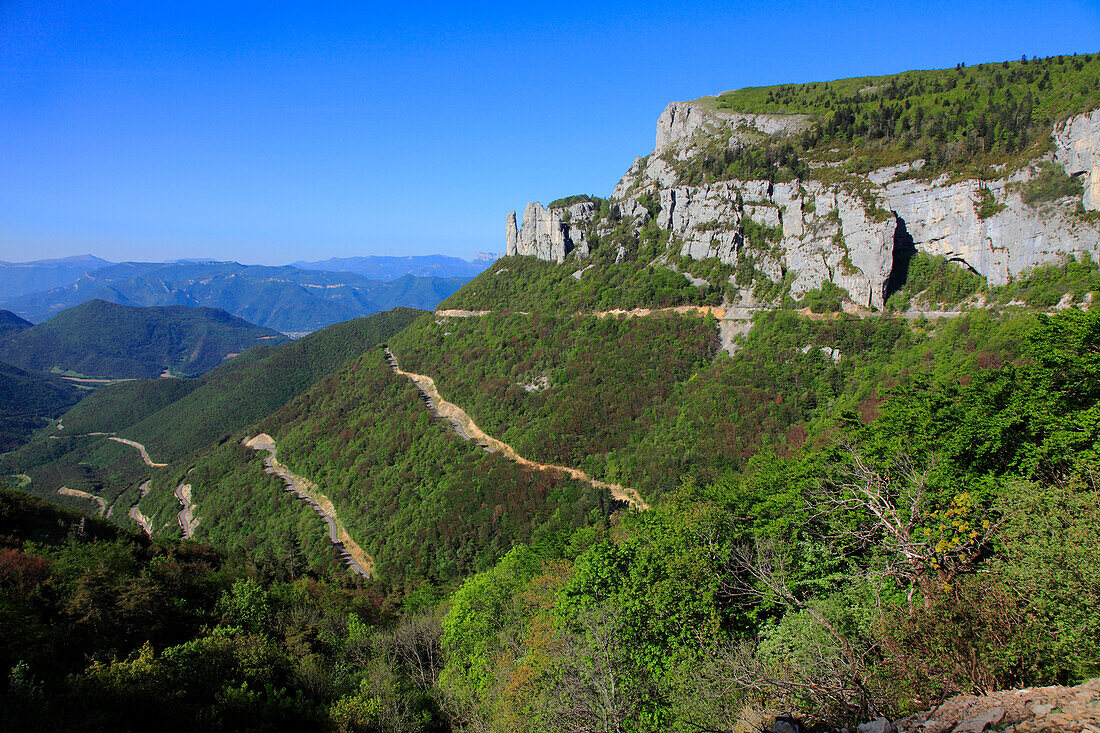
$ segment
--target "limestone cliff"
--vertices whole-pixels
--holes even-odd
[[[562,263],[570,252],[576,252],[576,257],[583,258],[588,255],[588,246],[584,232],[577,224],[589,220],[596,207],[592,202],[581,202],[564,209],[547,209],[537,202],[530,202],[525,208],[522,227],[517,229],[515,212],[510,212],[506,220],[507,255],[533,255],[541,259]]]
[[[810,162],[811,175],[781,183],[737,179],[685,186],[682,173],[694,158],[723,150],[780,141],[785,137],[803,133],[813,122],[807,115],[771,115],[722,112],[706,99],[669,104],[658,120],[654,152],[636,160],[614,189],[609,203],[639,229],[650,217],[643,200],[660,201],[655,223],[669,235],[669,254],[701,259],[714,258],[728,265],[746,264],[774,282],[787,282],[795,299],[829,281],[846,290],[857,305],[883,307],[898,251],[912,248],[964,264],[997,286],[1041,263],[1055,261],[1068,254],[1100,255],[1100,222],[1079,212],[1100,209],[1100,109],[1076,115],[1053,127],[1053,152],[991,180],[920,176],[923,159],[859,174],[828,161]],[[561,262],[573,251],[578,259],[589,255],[590,245],[585,232],[597,209],[591,202],[552,210],[533,203],[524,211],[523,226],[517,232],[514,212],[508,219],[508,252]],[[1043,173],[1043,166],[1057,166],[1082,183],[1082,193],[1030,204],[1024,200],[1028,185]],[[766,239],[746,237],[747,229],[766,233]],[[621,245],[615,260],[624,256]]]

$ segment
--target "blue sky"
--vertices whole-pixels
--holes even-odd
[[[0,2],[0,259],[13,261],[91,253],[113,260],[164,260],[197,256],[269,264],[336,256],[441,253],[471,258],[477,251],[503,251],[505,214],[531,200],[547,201],[574,193],[608,194],[635,157],[650,152],[656,118],[667,103],[740,87],[860,76],[1063,53],[1100,51],[1100,2],[882,2],[494,4],[308,3]]]

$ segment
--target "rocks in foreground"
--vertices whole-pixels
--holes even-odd
[[[1073,687],[1057,686],[1001,691],[979,696],[961,695],[950,698],[935,708],[892,722],[882,718],[860,725],[855,733],[982,733],[986,731],[1000,731],[1004,733],[1100,733],[1100,677]],[[799,733],[820,728],[801,727],[793,718],[780,717],[771,730],[775,733]]]

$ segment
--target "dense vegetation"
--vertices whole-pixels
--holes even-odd
[[[717,324],[712,318],[683,317],[673,313],[641,318],[542,315],[451,319],[441,322],[423,318],[391,342],[404,369],[433,375],[443,396],[459,401],[485,431],[511,444],[521,455],[543,462],[583,467],[608,480],[617,481],[616,472],[603,463],[606,455],[627,449],[655,429],[654,408],[665,403],[678,385],[706,367],[717,350]]]
[[[921,175],[934,175],[949,169],[954,175],[966,170],[994,175],[989,166],[1027,159],[1050,144],[1050,130],[1058,119],[1100,106],[1100,54],[1026,59],[968,67],[961,64],[952,70],[911,71],[884,77],[866,77],[814,83],[751,88],[728,92],[706,100],[715,110],[810,115],[814,122],[806,134],[785,144],[790,148],[761,148],[758,154],[772,157],[761,163],[764,173],[795,167],[799,150],[810,157],[837,160],[852,159],[852,165],[863,171],[896,161],[922,157],[928,162]],[[752,177],[772,178],[758,171]]]
[[[0,697],[0,729],[30,731],[145,731],[152,721],[163,731],[308,730],[444,730],[438,707],[429,694],[440,660],[438,622],[427,616],[398,618],[384,611],[373,592],[309,578],[292,579],[191,543],[150,543],[107,524],[51,508],[12,492],[0,492],[0,621],[7,632],[0,637],[0,667],[6,674]]]
[[[389,312],[343,322],[280,347],[264,347],[251,351],[188,383],[165,400],[167,390],[156,381],[115,384],[97,391],[66,416],[66,429],[73,432],[114,431],[143,443],[162,460],[174,460],[221,439],[266,416],[350,360],[404,329],[422,312],[399,307]]]
[[[1073,310],[1032,322],[1021,360],[909,380],[891,391],[872,422],[844,421],[811,432],[801,449],[785,452],[759,451],[746,463],[703,483],[687,479],[657,509],[629,517],[615,535],[579,553],[552,554],[521,547],[455,592],[442,628],[445,660],[440,686],[454,716],[473,727],[516,730],[712,730],[757,725],[784,709],[837,722],[904,713],[953,692],[1076,680],[1100,674],[1100,540],[1095,477],[1098,443],[1100,315]]]
[[[217,309],[179,306],[140,308],[94,300],[61,312],[49,320],[14,334],[0,345],[0,358],[26,370],[71,372],[78,375],[114,378],[153,378],[165,372],[184,377],[201,374],[256,345],[283,342],[287,338],[275,331],[259,327]]]
[[[127,508],[138,500],[138,484],[151,475],[162,476],[146,467],[135,450],[90,433],[115,433],[144,444],[156,462],[181,462],[206,447],[220,442],[270,413],[355,357],[404,328],[420,313],[409,308],[396,310],[336,325],[299,340],[277,346],[260,346],[197,379],[134,380],[102,387],[64,415],[64,431],[41,435],[15,452],[0,459],[0,472],[8,475],[7,484],[23,483],[11,475],[24,475],[32,480],[26,489],[74,507],[87,508],[87,500],[58,497],[55,492],[60,487],[90,492]],[[168,487],[161,508],[179,510]],[[318,520],[312,515],[307,538],[312,547]],[[160,523],[175,526],[174,515],[165,514]],[[297,518],[302,505],[286,509]],[[127,522],[124,510],[114,517]],[[285,549],[282,537],[276,544]]]
[[[0,343],[6,340],[10,337],[34,325],[28,321],[9,311],[4,310],[0,310]]]
[[[631,319],[510,315],[419,322],[391,342],[404,368],[433,375],[443,396],[461,404],[481,426],[531,458],[581,467],[593,475],[632,486],[648,498],[675,490],[683,475],[694,475],[703,483],[742,465],[765,444],[780,450],[800,447],[809,432],[821,432],[845,414],[869,420],[885,389],[924,371],[943,378],[1015,359],[1013,343],[1030,322],[1027,316],[997,318],[982,310],[938,325],[847,317],[813,320],[788,311],[761,313],[734,358],[715,353],[717,324],[711,319],[671,314]]]
[[[280,460],[317,483],[333,502],[350,532],[374,557],[382,585],[400,594],[428,584],[427,594],[492,564],[518,542],[557,548],[567,543],[573,531],[584,526],[604,526],[612,508],[607,494],[552,472],[532,472],[456,436],[446,423],[433,421],[410,381],[392,373],[381,351],[376,349],[318,385],[257,426],[277,439]],[[234,502],[232,494],[217,498],[208,489],[199,502]]]
[[[0,453],[12,450],[26,442],[32,433],[63,413],[78,401],[81,395],[81,390],[54,377],[29,373],[0,361]]]

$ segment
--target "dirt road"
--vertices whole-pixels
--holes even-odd
[[[69,489],[63,486],[56,491],[61,495],[77,497],[91,500],[97,503],[99,507],[99,517],[105,516],[107,509],[106,503],[104,499],[98,496],[85,491]]]
[[[139,524],[147,536],[152,536],[152,521],[139,510],[139,503],[135,503],[130,509],[128,515],[132,520]],[[148,492],[151,484],[151,480],[147,480],[139,486],[139,502]]]
[[[586,482],[597,488],[607,489],[615,499],[640,510],[649,509],[648,505],[634,489],[617,484],[612,484],[595,479],[579,469],[560,465],[539,463],[519,455],[510,445],[483,432],[467,413],[456,405],[443,399],[438,390],[432,377],[402,370],[392,352],[386,347],[387,358],[394,372],[413,381],[425,397],[429,406],[442,418],[461,427],[460,436],[473,441],[493,452],[499,453],[521,465],[538,470],[549,470],[563,473],[577,480]]]
[[[144,445],[135,441],[129,439],[118,437],[114,435],[110,435],[109,440],[130,446],[138,450],[144,462],[151,467],[164,467],[168,463],[158,463],[152,461]],[[101,434],[99,433],[90,433],[89,435]]]
[[[191,492],[192,488],[190,484],[179,484],[174,491],[174,496],[181,505],[182,509],[178,514],[178,521],[182,531],[183,537],[189,539],[193,537],[195,527],[198,525],[199,521],[195,516],[195,510],[192,500]]]
[[[374,559],[353,540],[340,520],[330,499],[320,491],[317,485],[307,479],[292,472],[276,458],[277,445],[271,436],[263,433],[244,441],[244,445],[255,450],[268,451],[268,456],[264,459],[265,471],[282,479],[286,485],[288,491],[309,504],[325,521],[329,540],[346,566],[361,577],[370,578],[374,570]]]

